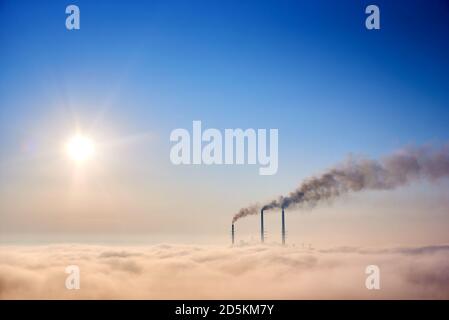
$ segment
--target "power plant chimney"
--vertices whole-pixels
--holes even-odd
[[[232,237],[232,245],[234,245],[235,239],[235,233],[234,224],[233,222],[231,231]]]
[[[282,244],[285,245],[285,238],[286,234],[285,229],[285,216],[284,209],[282,206]]]
[[[264,217],[263,215],[264,211],[265,210],[261,209],[261,242],[264,243]]]

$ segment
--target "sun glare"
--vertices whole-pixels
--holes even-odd
[[[70,139],[66,145],[66,149],[67,153],[70,158],[78,163],[84,162],[92,157],[95,151],[95,148],[93,140],[86,136],[78,134]]]

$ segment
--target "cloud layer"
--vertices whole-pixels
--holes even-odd
[[[449,299],[449,245],[423,247],[374,249],[347,247],[317,250],[298,247],[290,247],[247,245],[233,248],[222,247],[160,244],[152,246],[132,246],[126,247],[82,245],[20,246],[0,246],[0,299],[7,299],[216,299],[375,299],[424,298]],[[67,290],[65,286],[65,268],[69,265],[79,265],[81,275],[81,290]],[[380,266],[380,290],[367,290],[365,286],[365,267],[372,264]]]

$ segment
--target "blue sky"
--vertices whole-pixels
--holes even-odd
[[[185,174],[184,169],[174,168],[168,162],[170,131],[176,128],[190,128],[193,120],[201,120],[206,128],[279,128],[280,153],[278,178],[268,178],[274,184],[262,195],[268,195],[281,185],[295,186],[301,178],[332,164],[350,153],[378,156],[407,144],[432,142],[443,143],[448,140],[449,106],[449,6],[446,1],[162,1],[3,1],[0,5],[0,163],[11,161],[23,153],[23,144],[46,144],[51,136],[68,133],[75,122],[88,129],[94,128],[99,135],[108,130],[119,136],[149,133],[155,136],[155,145],[143,145],[127,159],[129,166],[154,164],[154,171],[146,177],[157,180],[162,176],[171,181],[180,181],[199,173],[202,187],[208,189],[212,179],[239,179],[240,170],[231,168]],[[381,12],[381,30],[369,31],[364,28],[365,8],[370,3],[379,5]],[[65,7],[69,4],[79,5],[81,13],[81,28],[78,32],[65,30]],[[254,169],[248,168],[242,175],[259,180]],[[4,170],[1,186],[9,184]]]
[[[300,139],[300,148],[309,148],[313,153],[316,145],[326,145],[332,152],[380,152],[397,144],[447,139],[449,71],[448,8],[444,1],[395,3],[378,2],[381,9],[381,30],[369,32],[364,27],[364,2],[330,3],[326,1],[226,1],[153,1],[132,3],[116,1],[76,1],[82,11],[81,31],[68,32],[64,27],[66,1],[7,1],[2,3],[1,20],[1,80],[3,143],[15,128],[46,114],[46,106],[58,98],[101,102],[112,100],[116,105],[109,106],[108,114],[127,117],[132,128],[145,131],[149,125],[162,133],[178,126],[188,126],[193,119],[199,119],[212,127],[280,127],[284,149]],[[89,106],[89,110],[80,110],[91,115],[98,106]]]

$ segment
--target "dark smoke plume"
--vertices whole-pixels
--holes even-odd
[[[298,188],[287,195],[271,201],[262,206],[252,206],[242,209],[233,217],[233,222],[248,215],[258,214],[260,208],[266,210],[278,208],[298,207],[303,206],[313,207],[323,201],[329,201],[344,194],[366,190],[391,190],[418,180],[434,181],[449,176],[449,147],[437,148],[427,146],[425,147],[411,147],[400,150],[380,160],[373,160],[365,158],[357,158],[351,157],[344,162],[331,168],[320,175],[305,180]]]
[[[232,222],[233,223],[237,221],[237,220],[246,216],[253,215],[257,214],[259,211],[259,206],[257,205],[253,205],[248,207],[240,209],[238,213],[234,215]]]

